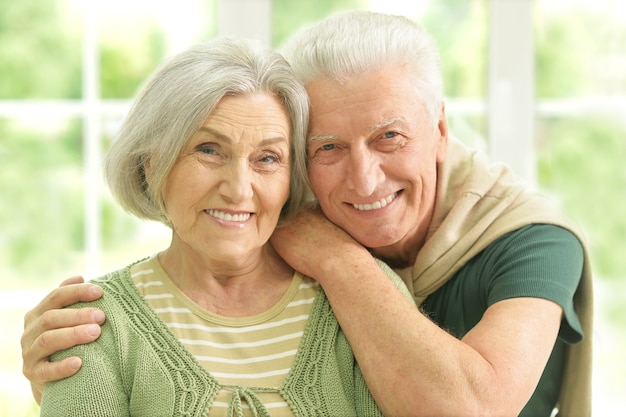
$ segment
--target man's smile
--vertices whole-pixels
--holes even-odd
[[[356,209],[362,211],[367,211],[380,209],[386,206],[390,203],[397,197],[398,193],[394,193],[394,194],[384,197],[379,200],[372,203],[364,204],[351,204]]]

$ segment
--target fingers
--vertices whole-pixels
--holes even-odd
[[[81,309],[56,309],[45,311],[37,317],[30,311],[30,319],[25,317],[25,329],[21,339],[23,355],[34,362],[42,359],[59,350],[58,345],[62,349],[83,343],[87,343],[96,339],[100,333],[99,324],[103,323],[105,319],[104,313],[100,310],[95,308],[83,308]]]
[[[26,314],[25,321],[25,325],[42,315],[46,311],[54,309],[59,309],[70,305],[80,301],[92,301],[101,297],[103,292],[101,287],[93,284],[73,283],[77,280],[82,280],[82,277],[75,277],[64,281],[61,286],[53,290],[33,309]]]
[[[79,329],[87,328],[85,326],[93,325],[93,328],[99,328],[99,324],[102,324],[105,320],[105,316],[103,312],[96,308],[86,307],[79,309],[62,309],[50,310],[43,313],[32,326],[33,330],[27,330],[37,333],[36,337],[47,332],[54,333],[53,330],[58,330],[74,328]],[[80,336],[77,332],[75,335],[66,334],[63,336]]]
[[[73,276],[75,277],[71,277],[65,280],[59,285],[60,287],[69,285],[76,284],[84,283],[84,278],[81,276]]]
[[[47,362],[49,356],[58,351],[80,344],[88,343],[98,338],[101,331],[100,325],[104,320],[104,313],[98,309],[90,308],[76,310],[52,310],[44,313],[33,326],[27,328],[21,338],[22,354],[24,363],[25,373],[32,374],[41,362]]]
[[[23,373],[30,381],[35,398],[39,403],[42,390],[46,382],[63,378],[73,375],[81,366],[80,358],[69,358],[62,361],[53,363],[49,362],[49,356],[56,352],[77,345],[91,342],[99,337],[101,331],[100,326],[105,320],[105,314],[97,308],[65,309],[62,308],[80,301],[94,301],[103,295],[102,287],[92,284],[85,284],[82,277],[78,276],[66,280],[49,294],[35,307],[26,314],[24,320],[24,331],[21,340],[23,363]]]
[[[80,344],[88,343],[96,339],[102,333],[99,324],[86,324],[77,326],[61,328],[47,331],[41,334],[30,344],[24,342],[26,335],[22,340],[23,373],[30,382],[33,394],[39,404],[45,383],[71,376],[81,367],[82,363],[81,359],[76,357],[67,358],[58,362],[49,362],[49,356],[53,353]],[[84,309],[87,310],[100,311],[95,309]]]
[[[82,365],[82,360],[78,357],[70,357],[58,362],[43,362],[37,367],[32,369],[24,367],[23,370],[24,375],[31,381],[31,388],[35,399],[38,404],[40,404],[43,390],[46,382],[57,380],[69,377],[73,375],[79,370]]]
[[[42,361],[47,361],[48,357],[55,352],[69,348],[76,345],[88,343],[93,341],[98,338],[101,332],[101,327],[97,324],[85,324],[72,327],[67,327],[51,330],[41,333],[38,337],[34,339],[33,343],[23,348],[22,353],[25,367],[28,373],[36,372],[38,367],[38,363]]]
[[[23,350],[27,348],[44,332],[48,330],[74,326],[91,323],[96,323],[100,324],[104,322],[104,314],[99,310],[87,308],[76,310],[59,310],[64,307],[80,301],[92,301],[102,296],[102,288],[92,284],[75,284],[58,287],[49,294],[34,308],[26,313],[24,320],[24,333],[21,341]],[[76,281],[75,277],[63,282]]]

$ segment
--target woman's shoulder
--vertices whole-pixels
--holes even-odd
[[[136,291],[131,291],[136,289],[132,279],[132,270],[138,266],[150,261],[151,258],[143,258],[121,268],[107,273],[89,282],[100,286],[104,289],[105,293],[116,293],[121,292],[126,294],[130,292],[133,296],[141,294]]]
[[[97,285],[103,288],[103,296],[96,300],[88,302],[82,302],[71,305],[70,308],[83,308],[88,307],[97,308],[103,310],[107,316],[107,320],[115,318],[115,315],[120,314],[119,310],[137,310],[137,306],[142,306],[146,303],[132,281],[131,272],[131,268],[135,265],[144,261],[146,259],[141,259],[122,268],[107,273],[89,281],[89,283]]]

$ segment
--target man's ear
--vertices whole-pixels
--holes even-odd
[[[447,159],[448,139],[449,135],[446,116],[445,111],[445,103],[442,101],[441,108],[437,128],[438,141],[437,150],[437,163],[442,163]]]

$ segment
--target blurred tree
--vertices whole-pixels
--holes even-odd
[[[591,245],[592,256],[595,272],[600,276],[610,279],[622,279],[626,270],[626,243],[624,239],[626,232],[626,217],[621,214],[621,210],[626,204],[626,170],[622,167],[626,157],[626,127],[623,122],[604,116],[591,115],[573,120],[562,119],[546,120],[541,123],[541,136],[549,139],[549,147],[542,152],[538,160],[538,175],[541,186],[558,197],[565,208],[585,229]]]
[[[626,158],[626,123],[615,113],[585,112],[585,114],[537,119],[538,179],[541,187],[556,195],[573,218],[582,224],[589,236],[595,272],[600,276],[611,279],[623,278],[626,270],[626,243],[623,238],[626,231],[626,219],[621,213],[621,207],[626,206],[626,172],[623,168],[623,162]],[[625,39],[626,29],[609,18],[607,9],[574,8],[537,16],[536,23],[537,60],[536,85],[538,99],[560,99],[602,95],[609,92],[626,95],[626,66],[622,65],[621,71],[613,70],[612,75],[621,74],[621,79],[613,77],[608,88],[604,75],[607,63],[619,56],[626,64],[626,43],[617,44],[614,39]]]
[[[444,2],[430,2],[426,12],[419,21],[433,37],[440,53],[445,92],[446,97],[484,99],[487,94],[488,14],[485,2],[481,0],[448,0]],[[473,146],[486,147],[487,119],[485,115],[466,115],[460,116],[447,112],[448,120],[451,130],[465,142]]]
[[[81,77],[80,72],[80,39],[70,30],[73,26],[64,13],[61,0],[48,0],[44,2],[36,0],[0,1],[0,75],[0,99],[49,98],[80,98]]]
[[[579,96],[587,92],[592,77],[589,71],[589,65],[590,57],[597,58],[597,38],[589,34],[584,28],[595,27],[597,23],[596,18],[592,13],[573,10],[550,16],[542,16],[535,19],[536,59],[536,93],[538,97],[545,98],[557,97],[562,98]]]
[[[148,77],[163,59],[167,52],[165,35],[157,26],[150,24],[142,31],[136,33],[137,38],[132,42],[136,47],[131,46],[128,39],[113,39],[107,38],[103,39],[100,45],[101,75],[101,94],[103,98],[121,99],[133,97],[140,86]]]
[[[350,9],[366,9],[369,5],[369,0],[301,0],[297,1],[289,0],[273,0],[272,31],[272,44],[276,47],[280,47],[288,37],[302,27],[338,11]]]
[[[487,8],[482,0],[448,0],[444,2],[431,1],[421,22],[433,37],[438,47],[441,58],[445,92],[447,96],[456,97],[486,97],[488,21]]]
[[[68,261],[68,257],[82,249],[82,186],[78,180],[81,174],[81,161],[80,124],[75,120],[53,120],[44,116],[27,120],[3,120],[0,124],[0,187],[0,250],[2,262],[23,278],[40,274]],[[62,10],[62,1],[52,0],[43,3],[36,0],[26,0],[18,2],[0,2],[0,99],[76,99],[81,95],[80,56],[80,38],[72,31]]]
[[[537,96],[544,98],[557,98],[622,94],[626,93],[626,30],[623,22],[624,16],[620,18],[612,15],[609,7],[595,8],[590,7],[582,8],[563,9],[556,13],[537,14],[535,29],[537,49]]]
[[[0,163],[3,168],[0,172],[0,225],[0,259],[22,278],[29,278],[57,268],[64,263],[68,263],[71,256],[82,250],[82,217],[83,212],[81,174],[81,160],[79,138],[76,134],[79,124],[75,121],[65,121],[68,126],[35,132],[5,121],[0,124],[0,130],[3,139],[0,143]]]

